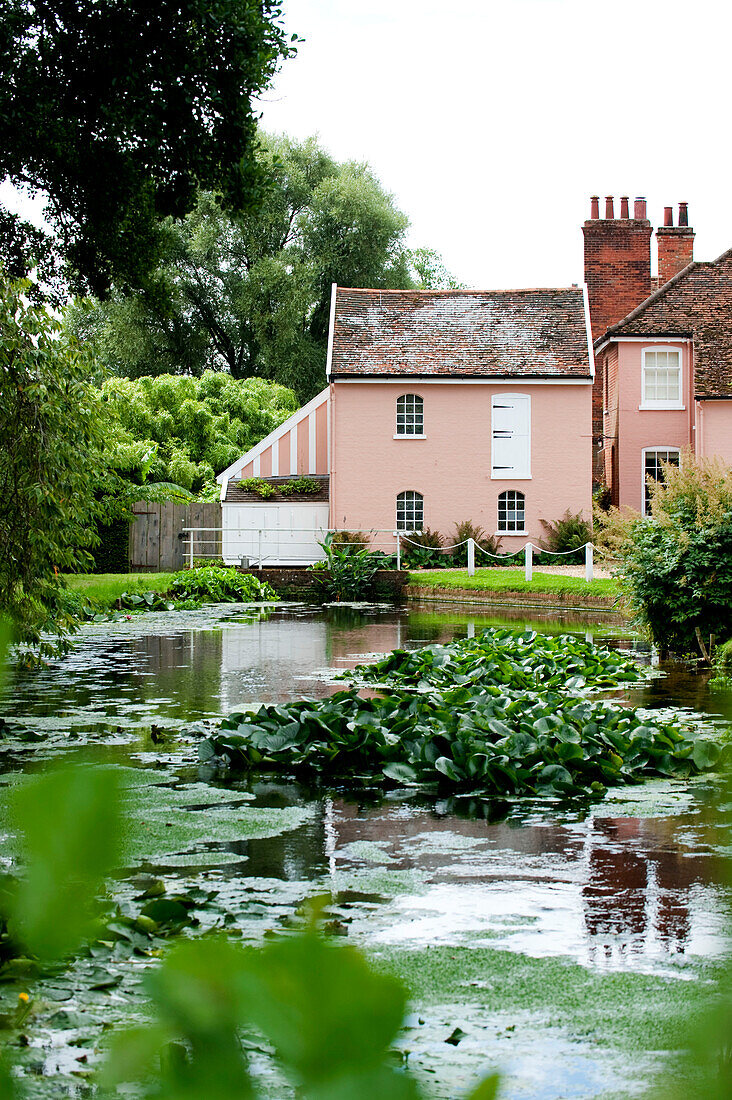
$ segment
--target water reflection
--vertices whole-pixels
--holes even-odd
[[[237,869],[243,876],[325,884],[338,899],[353,891],[384,891],[381,906],[355,913],[351,933],[366,940],[407,946],[459,942],[467,936],[538,956],[563,954],[602,968],[657,967],[680,957],[720,954],[725,944],[725,898],[711,841],[722,839],[706,821],[703,802],[694,800],[684,814],[643,819],[610,815],[600,806],[586,814],[514,807],[502,821],[446,815],[413,795],[370,805],[335,796],[319,798],[317,819],[292,834],[246,844],[247,863]],[[278,787],[276,797],[281,799],[286,788]],[[297,788],[297,800],[307,796]],[[401,884],[391,900],[394,884]]]
[[[672,817],[662,809],[650,817],[601,805],[592,812],[476,804],[470,817],[465,803],[427,804],[413,796],[376,803],[310,793],[292,785],[262,784],[255,789],[259,806],[312,802],[317,812],[305,825],[271,839],[239,841],[234,874],[243,881],[275,880],[303,891],[328,887],[343,898],[348,892],[385,894],[382,906],[358,909],[352,925],[354,936],[408,943],[442,942],[473,934],[533,954],[566,954],[599,966],[641,965],[719,950],[723,931],[722,892],[710,845],[727,843],[706,824],[701,800]],[[397,647],[449,641],[507,621],[474,609],[440,611],[374,607],[283,605],[260,614],[242,610],[156,616],[85,629],[72,653],[49,669],[17,677],[7,716],[66,729],[111,729],[128,738],[130,752],[141,725],[218,716],[245,704],[324,696],[340,687],[332,672]],[[669,675],[625,694],[635,704],[651,707],[681,705],[723,719],[732,717],[732,692],[710,695],[706,678],[683,668],[672,668]],[[572,632],[630,649],[633,637],[611,623],[552,616],[543,622],[522,612],[510,622],[550,632]],[[155,758],[149,754],[137,762],[148,764]]]

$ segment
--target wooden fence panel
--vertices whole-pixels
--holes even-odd
[[[167,502],[161,505],[160,518],[160,535],[158,565],[159,571],[173,571],[177,568],[174,550],[174,542],[176,533],[174,521],[174,505]]]
[[[134,506],[134,520],[130,526],[129,549],[129,566],[132,571],[149,571],[158,572],[175,571],[184,567],[188,562],[189,536],[179,537],[186,528],[215,528],[220,532],[204,531],[194,538],[194,559],[201,556],[210,557],[219,556],[221,551],[221,506],[219,502],[196,503],[189,505],[180,505],[169,503],[138,502]]]

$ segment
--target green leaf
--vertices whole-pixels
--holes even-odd
[[[454,782],[460,782],[465,778],[464,774],[456,766],[452,759],[441,755],[435,762],[434,766],[436,770]]]
[[[500,1083],[500,1076],[497,1074],[492,1074],[484,1079],[467,1095],[466,1100],[496,1100],[498,1094]]]
[[[385,776],[402,785],[412,785],[416,783],[418,778],[416,770],[408,764],[398,763],[389,763],[383,767],[382,771]]]
[[[54,769],[41,777],[31,779],[13,794],[12,818],[22,837],[27,873],[21,881],[14,904],[12,923],[20,939],[42,958],[56,958],[76,949],[92,928],[98,894],[108,873],[121,857],[119,779],[113,769],[88,766]]]
[[[714,742],[699,737],[694,744],[692,754],[692,758],[695,765],[699,770],[704,770],[712,768],[718,763],[720,756],[720,747]]]

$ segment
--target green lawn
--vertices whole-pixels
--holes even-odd
[[[479,568],[473,577],[469,576],[466,569],[451,569],[423,570],[410,572],[410,584],[433,587],[455,588],[480,591],[501,591],[551,593],[555,594],[572,593],[613,598],[619,595],[619,588],[615,579],[596,579],[588,583],[583,577],[541,573],[535,570],[531,582],[525,582],[523,569],[495,568]]]
[[[101,574],[64,575],[63,579],[69,588],[94,598],[106,606],[111,606],[123,592],[165,591],[171,583],[174,573],[165,572],[161,573]]]

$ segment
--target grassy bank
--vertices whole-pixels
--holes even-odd
[[[588,582],[582,577],[534,572],[531,582],[525,581],[523,569],[500,569],[484,568],[477,569],[474,576],[470,577],[465,569],[447,570],[443,569],[414,571],[410,573],[409,584],[420,586],[494,592],[517,592],[557,594],[572,593],[615,599],[619,594],[619,588],[615,579],[598,579]]]
[[[175,574],[168,572],[156,573],[98,574],[64,575],[64,581],[69,588],[97,600],[104,606],[112,606],[122,593],[140,593],[148,591],[163,592],[167,590]]]

